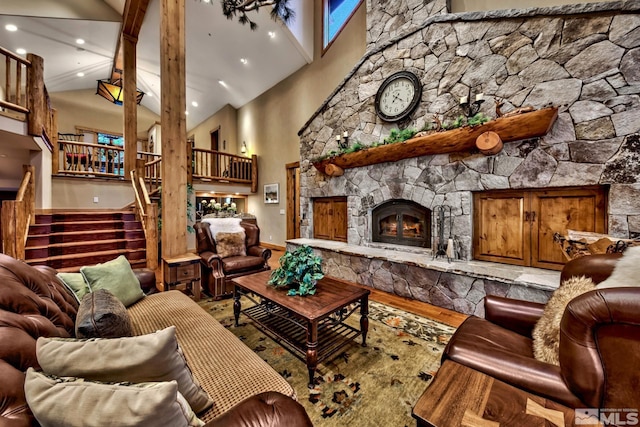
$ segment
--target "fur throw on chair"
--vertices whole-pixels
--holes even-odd
[[[573,277],[563,282],[561,285],[553,294],[546,305],[542,316],[538,321],[532,333],[533,339],[533,347],[534,357],[540,361],[552,364],[559,365],[559,354],[560,324],[566,307],[569,302],[576,297],[591,290],[595,290],[596,286],[590,278],[582,276],[578,277]]]

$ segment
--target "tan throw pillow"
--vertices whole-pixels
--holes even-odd
[[[221,258],[225,258],[233,256],[246,256],[245,236],[245,232],[232,233],[220,232],[215,235],[216,245],[216,251]]]
[[[625,250],[622,257],[617,261],[611,275],[605,280],[599,283],[596,288],[600,289],[618,287],[640,287],[640,246],[633,246],[635,247],[630,247]]]
[[[111,293],[105,289],[99,289],[94,292],[86,294],[82,299],[77,314],[75,324],[75,332],[76,338],[110,338],[129,337],[133,336],[133,330],[129,314],[123,304]]]
[[[151,334],[125,338],[78,340],[49,338],[38,338],[36,345],[37,360],[44,372],[59,376],[79,377],[95,381],[112,382],[128,381],[133,382],[169,381],[176,380],[180,391],[197,414],[213,406],[213,401],[195,380],[178,345],[175,325]]]
[[[560,325],[566,306],[572,299],[589,291],[596,289],[595,285],[591,279],[583,276],[578,277],[573,277],[563,282],[559,288],[555,291],[547,303],[541,317],[536,324],[532,333],[533,339],[533,346],[534,356],[537,360],[555,365],[559,365],[559,355]]]
[[[92,382],[77,378],[59,377],[41,373],[29,368],[26,374],[25,387],[25,396],[28,404],[36,419],[42,427],[54,426],[77,427],[116,425],[120,426],[189,427],[201,427],[205,424],[195,416],[188,404],[178,391],[178,387],[175,381],[136,384],[126,383],[109,384]]]
[[[122,255],[115,259],[101,264],[82,267],[80,271],[88,284],[91,292],[101,289],[107,289],[112,293],[127,307],[145,296],[135,275],[128,260]]]

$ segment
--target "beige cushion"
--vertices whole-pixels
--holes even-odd
[[[175,325],[151,334],[124,338],[79,340],[50,338],[38,338],[36,345],[36,353],[38,361],[43,371],[58,376],[80,377],[95,381],[114,382],[124,381],[137,382],[164,381],[176,380],[180,391],[197,414],[213,405],[213,401],[194,379],[176,339]]]
[[[591,279],[583,276],[578,277],[573,277],[563,282],[559,288],[555,291],[545,307],[543,314],[536,324],[532,333],[534,357],[538,360],[552,364],[559,365],[559,355],[560,325],[566,306],[571,300],[580,295],[589,291],[596,289],[595,285]]]
[[[107,289],[112,293],[127,307],[142,298],[144,294],[140,286],[139,281],[133,272],[129,261],[122,255],[114,260],[92,266],[81,267],[80,271],[88,284],[92,292],[98,289]]]
[[[56,426],[73,427],[105,426],[109,425],[128,426],[152,426],[156,427],[203,426],[203,422],[198,419],[178,391],[176,381],[166,382],[133,384],[129,383],[109,384],[90,382],[82,379],[65,377],[61,378],[44,374],[29,368],[26,373],[25,388],[26,399],[35,417],[42,427]]]
[[[243,232],[233,233],[219,232],[216,236],[216,252],[221,258],[225,258],[233,256],[246,256],[245,233]]]
[[[75,332],[76,338],[111,338],[128,337],[133,336],[132,324],[128,312],[122,303],[111,293],[105,289],[99,289],[94,292],[88,293],[82,299],[77,314],[75,324]]]
[[[634,246],[626,249],[621,257],[615,265],[611,275],[605,280],[596,285],[598,289],[617,287],[636,287],[640,286],[640,246]]]

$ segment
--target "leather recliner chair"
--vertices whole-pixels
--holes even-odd
[[[640,394],[637,389],[640,382],[640,287],[593,290],[573,299],[566,308],[561,322],[559,354],[560,366],[549,364],[536,360],[533,355],[531,333],[545,306],[541,304],[487,295],[485,301],[485,320],[471,315],[456,331],[444,351],[443,360],[449,359],[519,388],[573,408],[640,408]],[[566,263],[561,275],[561,282],[572,276],[585,275],[598,283],[610,275],[620,254],[602,254],[578,258]]]
[[[217,299],[232,295],[233,289],[232,279],[238,277],[271,269],[268,262],[272,254],[270,249],[260,247],[260,231],[257,225],[242,221],[240,225],[244,228],[246,236],[246,256],[230,256],[222,259],[216,250],[216,244],[210,230],[209,224],[201,222],[195,224],[198,254],[201,258],[201,265],[203,266],[202,285],[205,292]]]

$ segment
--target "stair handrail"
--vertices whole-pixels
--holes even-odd
[[[23,165],[23,178],[15,200],[6,200],[2,202],[2,252],[17,259],[25,260],[25,248],[29,230],[29,225],[35,224],[35,167],[31,165]]]
[[[143,176],[138,176],[140,171],[131,170],[130,175],[136,201],[136,208],[135,210],[137,219],[141,222],[146,240],[146,248],[147,268],[154,270],[158,269],[158,207],[157,203],[152,203],[144,181]],[[144,160],[138,159],[136,165],[137,169],[143,169]]]

